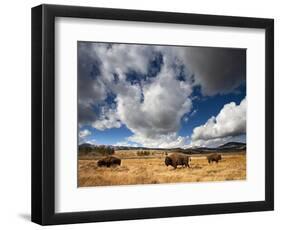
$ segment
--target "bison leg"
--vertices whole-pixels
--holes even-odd
[[[173,169],[177,169],[177,165],[178,166],[177,162],[172,162],[172,164],[171,165],[175,168]]]

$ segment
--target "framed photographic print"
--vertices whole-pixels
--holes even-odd
[[[32,9],[32,221],[42,225],[169,217],[273,210],[274,205],[274,19],[268,19],[116,9],[51,5],[40,5]]]

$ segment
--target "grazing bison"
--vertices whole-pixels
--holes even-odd
[[[109,167],[119,165],[121,164],[121,159],[117,158],[118,157],[108,156],[110,157],[106,157],[102,159],[97,162],[98,167],[102,167],[104,166]]]
[[[189,164],[189,156],[186,155],[181,153],[173,153],[171,154],[167,156],[166,155],[165,162],[166,166],[169,166],[170,165],[174,167],[174,169],[176,169],[178,165],[185,166],[190,167]]]
[[[207,159],[209,163],[209,164],[213,162],[214,160],[217,164],[222,158],[220,154],[213,153],[215,154],[212,154],[208,156],[207,155]]]

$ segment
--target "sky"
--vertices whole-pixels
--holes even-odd
[[[79,143],[89,143],[97,145],[130,146],[138,147],[165,148],[215,147],[231,141],[246,142],[246,49],[177,46],[86,42],[78,41],[78,131]]]

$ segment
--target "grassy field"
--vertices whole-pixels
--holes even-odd
[[[190,168],[182,168],[179,165],[177,169],[173,169],[171,166],[167,167],[164,162],[165,154],[160,151],[153,151],[150,156],[141,157],[135,152],[130,150],[126,151],[116,151],[115,156],[119,157],[122,161],[120,166],[108,168],[104,167],[97,167],[97,160],[101,158],[80,158],[78,164],[78,187],[97,186],[120,185],[145,184],[174,183],[181,182],[192,182],[215,181],[240,180],[246,180],[246,156],[245,152],[237,153],[232,153],[222,154],[222,160],[217,164],[215,163],[209,164],[204,155],[195,155],[191,157]]]

